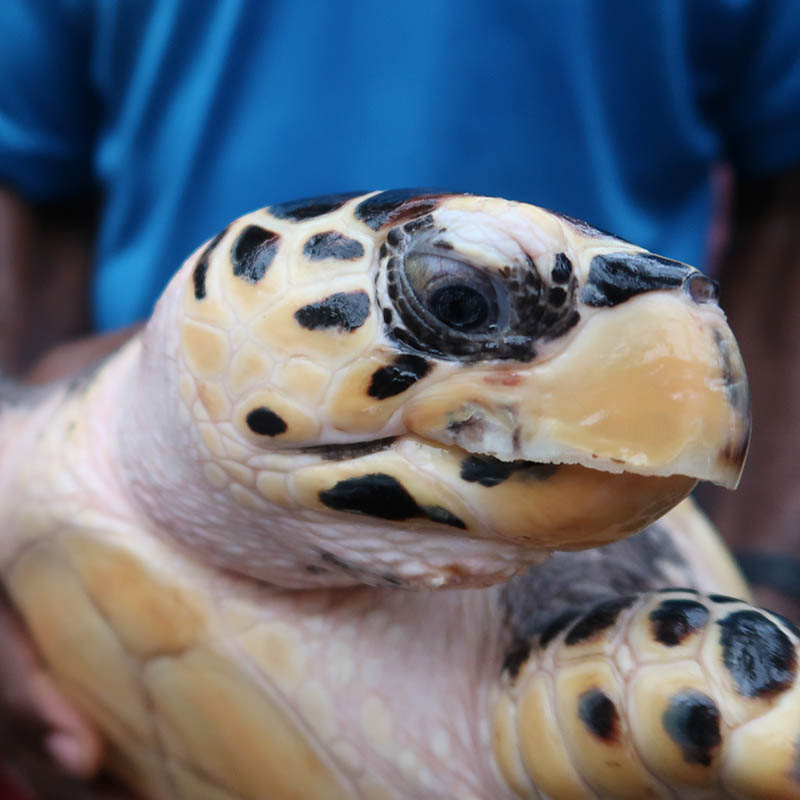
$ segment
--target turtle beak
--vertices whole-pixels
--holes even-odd
[[[747,450],[751,423],[747,381],[738,346],[716,302],[715,283],[690,267],[645,253],[616,254],[593,257],[578,307],[583,319],[571,339],[552,355],[527,363],[493,362],[420,391],[406,409],[403,422],[417,435],[503,459],[578,464],[597,470],[657,476],[678,475],[709,480],[731,488],[737,486]]]

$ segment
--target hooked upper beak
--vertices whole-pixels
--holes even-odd
[[[716,283],[688,266],[643,252],[601,254],[593,257],[581,298],[587,319],[566,348],[550,359],[513,367],[514,380],[497,380],[498,372],[510,373],[510,365],[487,364],[460,383],[449,377],[446,391],[438,392],[435,384],[419,393],[408,406],[403,418],[410,430],[422,436],[507,460],[521,459],[554,463],[575,463],[599,470],[663,476],[678,475],[708,480],[733,488],[738,484],[749,442],[750,408],[747,380],[738,346],[716,301]]]

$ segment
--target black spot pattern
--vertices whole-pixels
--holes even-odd
[[[231,250],[231,257],[234,275],[252,284],[256,283],[262,279],[273,260],[279,245],[280,236],[276,233],[252,224],[246,228],[237,238]]]
[[[306,257],[312,260],[334,259],[339,260],[355,260],[364,256],[364,248],[360,242],[335,231],[328,231],[311,236],[304,246],[303,253]]]
[[[442,524],[461,529],[466,529],[466,525],[463,520],[456,515],[446,509],[439,506],[423,506],[422,510],[426,517],[432,521]]]
[[[206,298],[206,281],[209,259],[213,251],[227,232],[229,226],[225,226],[227,227],[217,234],[209,243],[202,253],[193,271],[193,286],[195,299],[200,300]]]
[[[249,412],[246,418],[246,423],[253,432],[260,435],[271,436],[276,436],[284,433],[287,429],[287,425],[284,419],[276,413],[265,406],[261,406]]]
[[[419,506],[405,488],[391,475],[380,473],[374,473],[339,481],[332,489],[320,491],[320,499],[326,506],[338,510],[355,512],[388,520],[405,520],[418,516],[420,512]]]
[[[554,265],[551,271],[551,277],[554,283],[567,283],[571,278],[573,271],[572,263],[565,253],[561,252],[555,255]]]
[[[411,234],[431,229],[434,224],[432,215],[428,214],[427,215],[413,219],[405,224],[403,227],[405,232]],[[438,233],[443,233],[446,229],[441,229]]]
[[[505,481],[514,473],[521,473],[536,480],[545,480],[553,475],[558,470],[558,465],[525,461],[502,461],[492,456],[484,455],[471,455],[464,459],[461,464],[460,477],[466,482],[476,482],[485,487],[494,487]]]
[[[393,364],[380,368],[373,373],[368,391],[369,395],[377,399],[383,399],[394,396],[403,392],[429,372],[431,365],[427,360],[419,356],[411,355],[401,355],[396,357]]]
[[[714,701],[704,693],[690,689],[676,693],[670,700],[668,707],[662,715],[662,724],[669,737],[678,745],[686,762],[706,766],[710,765],[721,742],[720,725],[720,713]]]
[[[661,602],[649,615],[653,636],[660,643],[666,646],[671,647],[679,645],[689,636],[703,629],[707,624],[709,617],[709,612],[705,605],[697,601],[688,599],[669,599]]]
[[[355,216],[370,228],[376,231],[389,224],[396,224],[412,217],[427,215],[436,208],[444,197],[444,193],[423,189],[400,189],[381,192],[362,201],[355,209]]]
[[[581,694],[578,704],[578,713],[580,718],[594,735],[606,742],[613,742],[619,739],[620,731],[620,723],[619,714],[614,703],[604,692],[595,688]]]
[[[574,645],[593,638],[614,625],[621,611],[631,606],[636,600],[636,596],[626,596],[607,600],[597,604],[576,622],[565,637],[565,644]]]
[[[696,589],[683,587],[665,587],[658,589],[659,593],[688,593],[696,595],[699,593]]]
[[[514,639],[506,652],[502,667],[502,671],[507,673],[513,679],[517,677],[522,666],[527,660],[530,654],[531,649],[530,644],[527,640]]]
[[[581,613],[579,609],[568,609],[557,617],[545,627],[540,636],[539,641],[539,647],[544,648],[572,623]]]
[[[368,295],[362,290],[344,293],[335,293],[318,302],[307,305],[298,310],[294,315],[299,324],[307,329],[313,330],[323,328],[338,328],[347,332],[357,329],[364,323],[369,314],[370,302]]]
[[[743,610],[734,612],[718,622],[722,629],[721,640],[724,664],[729,671],[740,694],[747,697],[768,697],[787,690],[793,684],[797,669],[796,653],[791,641],[777,625],[756,610]]]
[[[339,208],[349,200],[360,195],[365,192],[353,192],[351,193],[333,194],[320,196],[282,203],[270,206],[268,210],[274,216],[279,219],[286,219],[297,222],[326,214]]]
[[[692,269],[686,265],[645,252],[598,255],[592,259],[588,280],[581,297],[582,301],[592,307],[609,307],[622,303],[639,294],[654,290],[675,288],[681,285]]]
[[[193,277],[194,295],[197,300],[205,299],[206,295],[206,278],[208,266],[208,261],[203,259],[197,263],[193,272]]]
[[[513,472],[513,463],[502,461],[491,456],[481,455],[474,455],[466,458],[462,461],[460,473],[461,478],[468,482],[476,482],[485,487],[493,487],[507,480]]]
[[[736,598],[724,595],[716,594],[709,594],[708,596],[711,601],[718,604],[724,604],[734,602],[738,602],[740,601]]]
[[[330,489],[321,491],[319,495],[321,502],[332,509],[358,513],[383,519],[398,521],[422,517],[438,523],[460,528],[466,527],[462,520],[447,510],[438,506],[426,506],[421,508],[407,490],[393,476],[383,473],[373,473],[340,481]]]

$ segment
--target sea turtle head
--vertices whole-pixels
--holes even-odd
[[[188,261],[166,303],[178,315],[177,374],[185,421],[201,444],[204,475],[217,490],[235,493],[241,503],[322,524],[386,535],[394,542],[438,538],[440,550],[470,541],[511,543],[514,553],[595,546],[638,530],[681,500],[700,478],[734,487],[742,468],[750,432],[747,382],[738,348],[716,300],[715,283],[690,266],[655,255],[586,224],[531,205],[478,196],[396,191],[357,196],[334,196],[269,207],[239,219]]]

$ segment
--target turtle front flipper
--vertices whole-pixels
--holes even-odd
[[[564,611],[533,635],[515,640],[507,655],[493,713],[493,754],[502,776],[518,796],[526,798],[653,798],[660,797],[784,799],[800,797],[800,682],[797,677],[800,630],[785,618],[724,595],[699,593],[695,590],[668,588],[645,593],[618,594],[583,608]]]

